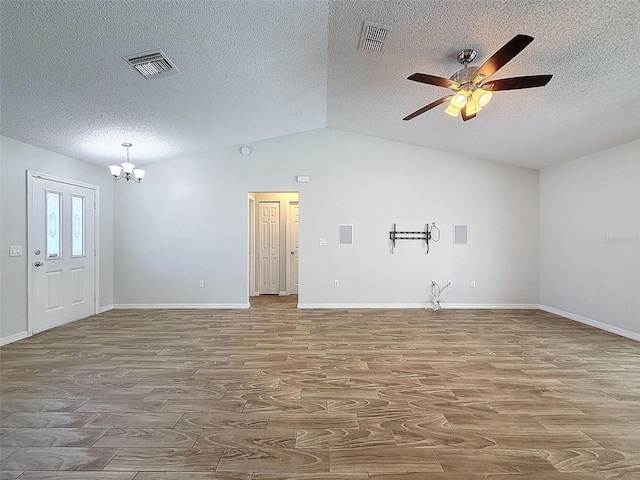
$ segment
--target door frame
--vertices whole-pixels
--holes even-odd
[[[28,288],[27,289],[27,336],[33,336],[33,268],[31,268],[35,260],[34,251],[36,243],[32,226],[33,220],[33,181],[37,178],[73,186],[94,190],[94,253],[93,257],[94,265],[94,302],[93,315],[97,314],[99,310],[99,264],[100,252],[99,239],[100,187],[98,186],[30,170],[27,170],[27,275]]]
[[[253,238],[250,227],[248,225],[247,243],[247,252],[252,241],[254,254],[253,273],[255,278],[253,280],[253,290],[256,296],[260,296],[259,288],[257,285],[257,277],[259,269],[257,264],[258,254],[256,251],[256,240],[257,234],[256,223],[258,215],[257,210],[259,203],[259,195],[295,194],[298,200],[279,201],[281,205],[281,209],[285,211],[286,218],[283,220],[286,224],[285,241],[285,247],[289,247],[289,241],[288,237],[289,233],[288,217],[289,213],[289,201],[293,202],[297,201],[299,206],[301,194],[299,190],[267,190],[253,189],[248,191],[247,204],[247,224],[249,224],[251,215],[249,204],[249,199],[253,200],[254,208],[254,219]],[[252,290],[251,268],[247,267],[247,303],[250,304],[250,294]],[[287,278],[285,282],[286,294],[284,290],[278,293],[280,295],[284,294],[289,295],[289,279]],[[289,272],[288,265],[285,263],[285,276],[288,277]],[[262,200],[266,202],[271,200]]]
[[[286,250],[287,254],[286,259],[286,273],[287,277],[286,286],[286,295],[291,295],[292,288],[291,281],[292,283],[291,272],[291,256],[290,254],[292,246],[291,235],[291,223],[292,219],[291,212],[292,204],[297,204],[299,209],[299,197],[298,200],[289,200],[287,203],[287,216],[286,220],[287,224],[286,229]],[[299,222],[298,224],[298,249],[299,247]],[[298,275],[299,273],[299,267],[298,269]]]
[[[249,279],[248,294],[249,297],[258,295],[256,288],[256,255],[255,248],[256,244],[255,239],[255,223],[256,201],[254,193],[249,193],[248,196],[248,275]]]

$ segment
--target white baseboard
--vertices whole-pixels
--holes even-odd
[[[113,303],[109,305],[103,306],[98,308],[97,314],[103,313],[112,310],[114,307]]]
[[[424,303],[298,303],[296,308],[303,309],[405,309],[426,308],[428,305]]]
[[[540,305],[536,304],[507,303],[501,304],[474,304],[452,303],[445,303],[447,302],[441,304],[441,308],[446,309],[512,309],[516,310],[521,309],[528,309],[526,310],[536,309],[534,310],[540,309]]]
[[[288,295],[287,291],[279,291],[279,296],[288,296]]]
[[[541,305],[540,310],[567,318],[596,328],[628,338],[633,340],[640,341],[640,333],[633,332],[623,329],[591,319],[554,308],[549,306]]]
[[[24,331],[4,337],[0,337],[0,346],[6,345],[23,339],[28,337],[29,336],[27,331]]]
[[[300,309],[413,309],[420,308],[433,309],[433,303],[298,303],[297,307]],[[539,305],[535,304],[472,304],[450,303],[441,303],[441,309],[539,309]]]
[[[250,307],[249,303],[173,303],[163,303],[159,304],[114,304],[113,309],[247,309]]]

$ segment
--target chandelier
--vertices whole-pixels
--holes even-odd
[[[122,144],[127,150],[127,158],[126,162],[120,164],[122,166],[114,165],[109,166],[110,171],[115,180],[126,179],[126,181],[133,180],[139,184],[142,180],[145,174],[145,170],[135,168],[135,165],[129,162],[129,148],[133,144],[126,142]]]

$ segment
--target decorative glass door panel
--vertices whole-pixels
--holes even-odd
[[[71,214],[71,232],[72,256],[84,256],[85,254],[84,236],[85,202],[83,197],[72,195],[71,198],[71,205],[72,209]]]
[[[45,219],[46,225],[46,255],[48,259],[57,258],[61,258],[62,243],[61,226],[61,203],[62,197],[59,192],[46,191],[46,215]]]

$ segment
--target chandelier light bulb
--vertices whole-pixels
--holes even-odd
[[[125,174],[131,174],[133,171],[135,167],[135,165],[131,163],[126,162],[121,164],[122,166],[122,168]]]

